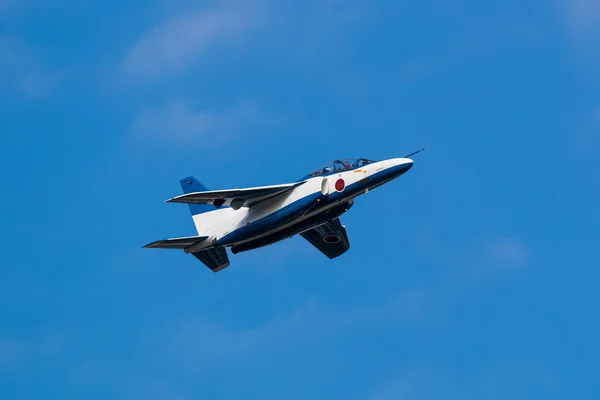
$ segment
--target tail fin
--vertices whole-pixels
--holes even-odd
[[[220,246],[191,253],[214,272],[217,272],[229,266],[230,264],[227,253],[224,247]],[[202,224],[208,222],[210,223],[210,216],[196,217],[197,216],[211,211],[215,211],[215,206],[208,204],[188,204],[189,208],[194,220],[198,232],[200,232]],[[180,180],[181,186],[185,194],[196,192],[201,192],[208,191],[208,188],[201,183],[196,179],[191,176]]]
[[[208,190],[205,186],[196,179],[191,176],[180,180],[180,183],[184,193],[185,194],[196,192],[203,192]],[[188,204],[190,211],[193,216],[211,211],[215,209],[215,207],[211,205],[205,204]]]

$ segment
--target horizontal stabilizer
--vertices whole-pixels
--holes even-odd
[[[226,205],[238,210],[241,207],[249,207],[260,202],[271,198],[288,191],[304,183],[305,182],[297,182],[299,183],[276,185],[250,188],[207,191],[189,193],[166,200],[168,202],[195,204],[214,204],[217,208]]]
[[[184,249],[188,247],[198,243],[208,238],[207,236],[194,236],[190,237],[175,238],[156,241],[142,247],[145,248],[153,248],[176,249]]]

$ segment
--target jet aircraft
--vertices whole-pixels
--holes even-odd
[[[156,241],[143,247],[153,248],[180,249],[193,255],[214,272],[222,270],[230,265],[226,247],[234,254],[269,245],[299,234],[330,259],[336,258],[346,252],[350,245],[345,227],[338,218],[353,206],[355,198],[404,174],[414,165],[410,157],[423,149],[404,157],[375,161],[366,158],[352,159],[339,159],[324,165],[294,183],[237,189],[209,190],[195,178],[190,176],[180,181],[184,194],[165,201],[188,204],[198,235]]]

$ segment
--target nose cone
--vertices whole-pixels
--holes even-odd
[[[398,158],[390,160],[393,167],[399,167],[404,170],[404,172],[408,171],[413,165],[413,160],[409,158]]]
[[[398,177],[402,175],[408,171],[413,165],[413,160],[408,158],[397,158],[388,160],[388,173],[393,174],[394,177]]]

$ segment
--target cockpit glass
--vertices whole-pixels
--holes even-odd
[[[311,176],[327,175],[331,173],[340,172],[353,169],[360,168],[375,161],[364,158],[345,158],[343,159],[338,159],[323,165],[309,174]]]

